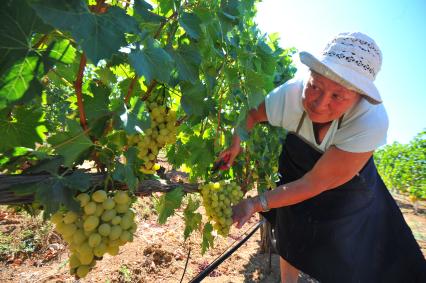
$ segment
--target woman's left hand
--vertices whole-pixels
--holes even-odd
[[[254,199],[249,198],[245,199],[244,199],[236,205],[232,207],[232,217],[233,223],[237,223],[236,226],[239,229],[245,224],[256,211],[255,210]]]

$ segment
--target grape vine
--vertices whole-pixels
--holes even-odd
[[[42,207],[45,218],[58,217],[80,228],[68,228],[62,232],[65,239],[82,228],[78,221],[94,212],[102,229],[98,231],[102,241],[115,218],[103,217],[108,209],[99,216],[101,208],[96,200],[99,190],[111,193],[117,185],[132,195],[142,181],[155,178],[160,152],[174,168],[184,167],[193,183],[202,179],[206,184],[213,180],[210,170],[219,152],[230,142],[232,129],[236,126],[245,143],[245,152],[232,169],[222,175],[224,180],[234,180],[245,192],[253,188],[256,183],[262,188],[273,186],[276,179],[276,152],[271,152],[271,148],[278,149],[284,134],[281,130],[265,125],[257,128],[248,137],[243,122],[249,110],[257,107],[269,91],[291,78],[295,72],[291,57],[295,50],[279,48],[279,36],[263,34],[254,21],[257,0],[226,0],[218,1],[196,0],[121,1],[117,0],[7,0],[0,3],[0,130],[3,134],[0,146],[0,174],[9,175],[49,174],[43,181],[7,188],[20,195],[34,194],[35,200]],[[184,205],[185,238],[198,229],[203,235],[202,252],[212,245],[213,225],[198,212],[200,202],[197,193],[186,197],[182,188],[176,188],[159,198],[157,206],[160,223],[164,223],[174,210]],[[93,184],[80,165],[92,161],[97,171],[106,175],[102,182]],[[93,263],[78,257],[79,251],[70,261],[73,270],[83,276]],[[230,212],[225,208],[226,219],[217,230],[226,235]],[[91,248],[100,238],[85,235]],[[95,200],[81,207],[84,193]],[[78,267],[76,257],[84,267]]]

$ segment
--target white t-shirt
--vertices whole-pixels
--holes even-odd
[[[314,134],[312,122],[306,114],[303,123],[299,131],[298,135],[317,149],[323,152],[333,145],[342,150],[350,152],[365,152],[372,151],[385,144],[388,127],[388,118],[383,104],[374,105],[370,103],[365,99],[361,99],[357,104],[347,111],[344,115],[339,130],[338,127],[338,120],[334,120],[331,125],[321,144],[317,144]],[[304,111],[302,103],[302,96],[305,83],[304,79],[292,79],[269,93],[265,100],[266,112],[269,123],[274,126],[279,126],[284,128],[290,132],[296,132],[297,127]]]

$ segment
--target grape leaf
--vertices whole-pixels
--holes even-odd
[[[180,80],[184,81],[188,81],[194,84],[199,80],[199,67],[201,63],[201,56],[198,50],[192,46],[182,45],[178,50],[174,50],[171,47],[166,50],[172,57],[175,62],[176,67],[178,71],[178,75]]]
[[[38,127],[42,125],[40,121],[42,117],[42,112],[32,109],[28,109],[21,107],[17,107],[12,114],[12,119],[9,118],[7,111],[0,112],[0,132],[2,136],[0,144],[0,152],[3,152],[14,147],[22,146],[23,147],[34,148],[36,142],[42,142],[42,134],[38,132]]]
[[[116,162],[116,166],[112,176],[114,180],[125,183],[128,185],[129,189],[133,191],[137,188],[138,182],[138,180],[134,173],[134,169],[137,158],[136,157],[137,153],[137,149],[134,147],[130,147],[125,153],[126,160],[126,164],[121,164],[123,163]]]
[[[89,188],[91,183],[90,180],[90,176],[86,174],[82,171],[80,170],[76,170],[72,174],[64,176],[64,183],[67,187],[80,191],[87,191]]]
[[[80,158],[81,154],[83,153],[93,145],[91,141],[83,131],[79,124],[73,120],[68,120],[67,123],[68,127],[68,131],[64,132],[59,132],[54,135],[47,140],[54,148],[56,152],[64,157],[64,165],[68,167],[72,167],[73,163]]]
[[[187,83],[182,83],[181,86],[182,97],[181,100],[181,105],[184,110],[188,115],[192,115],[204,117],[208,115],[209,111],[208,106],[210,106],[206,103],[207,97],[207,91],[205,86],[199,82],[194,85]]]
[[[55,43],[52,49],[49,54],[50,57],[59,61],[66,64],[70,64],[73,63],[76,57],[76,49],[72,46],[70,41],[66,39],[63,39],[56,42]]]
[[[127,78],[119,83],[119,87],[121,91],[122,96],[123,100],[128,93],[130,86],[132,83],[133,79],[131,78]],[[135,93],[136,94],[140,94],[142,92],[140,83],[138,81],[133,84],[133,89],[131,90],[130,97],[133,97]]]
[[[43,216],[45,220],[53,213],[60,209],[63,204],[68,210],[79,211],[80,207],[79,203],[73,197],[79,192],[86,191],[90,185],[90,177],[80,171],[76,171],[69,175],[63,176],[52,176],[46,180],[37,183],[16,185],[10,188],[17,195],[22,195],[35,194],[35,200],[43,205],[44,212]]]
[[[167,218],[173,215],[175,210],[176,209],[180,207],[184,193],[183,191],[183,187],[179,187],[175,189],[162,195],[160,198],[157,206],[156,209],[159,215],[158,221],[160,224],[164,224],[166,222]]]
[[[38,91],[35,89],[31,89],[30,86],[37,86],[33,83],[33,79],[34,79],[40,64],[39,62],[39,58],[35,56],[25,58],[13,65],[5,75],[0,78],[0,109],[5,108],[10,102],[14,102],[22,99],[28,90],[33,91]]]
[[[202,254],[204,254],[205,253],[207,249],[215,247],[214,246],[214,238],[212,234],[213,228],[211,224],[210,223],[206,223],[204,226],[203,232],[202,247]]]
[[[199,39],[202,33],[201,26],[200,28],[201,21],[195,14],[191,13],[184,12],[180,14],[179,21],[180,25],[182,26],[189,36],[195,39]]]
[[[273,84],[271,78],[267,76],[260,73],[256,72],[249,68],[246,72],[247,79],[246,80],[246,84],[248,95],[248,105],[250,109],[257,108],[258,105],[263,101],[266,94],[265,89],[270,89]]]
[[[106,85],[113,84],[116,82],[117,78],[111,70],[110,68],[106,67],[105,68],[101,68],[96,71],[96,72],[99,76],[102,83]]]
[[[155,79],[155,80],[168,83],[170,79],[170,74],[172,70],[173,66],[173,60],[169,54],[163,49],[157,41],[149,37],[145,41],[144,46],[139,46],[128,55],[130,63],[134,67],[136,71],[139,76],[144,76],[147,82],[150,82]]]
[[[211,163],[215,160],[216,156],[214,154],[214,143],[212,139],[204,139],[201,137],[195,135],[190,137],[189,141],[185,145],[188,152],[187,157],[185,163],[188,164],[199,172],[205,172],[209,168]]]
[[[141,0],[135,0],[134,9],[136,13],[136,14],[141,16],[141,20],[145,22],[151,22],[158,23],[166,20],[167,19],[162,16],[160,16],[150,11],[150,10],[154,9],[153,8],[150,4],[145,1]]]
[[[91,134],[100,137],[103,133],[107,122],[110,117],[109,113],[110,113],[108,105],[109,105],[109,99],[110,89],[102,84],[98,85],[92,82],[90,85],[90,90],[94,96],[84,95],[83,100],[84,107],[86,110],[86,116],[89,127],[92,128]]]
[[[122,129],[126,131],[130,135],[140,133],[144,130],[150,128],[150,119],[142,101],[143,100],[138,100],[134,107],[130,110],[126,108],[125,104],[119,105],[122,109],[118,111],[119,119],[115,119],[116,128]]]
[[[35,165],[31,167],[26,170],[25,171],[26,174],[31,174],[42,173],[46,172],[52,174],[57,174],[60,167],[63,163],[63,157],[59,156],[56,156],[56,157],[44,159],[39,162]]]
[[[103,14],[97,14],[91,13],[84,0],[45,0],[32,5],[39,17],[49,24],[60,30],[69,31],[75,40],[81,45],[87,56],[96,65],[100,59],[109,59],[114,54],[119,53],[119,48],[127,45],[125,33],[138,33],[137,23],[135,19],[126,14],[124,10],[114,6],[108,8],[107,12]]]
[[[0,2],[0,76],[10,68],[16,61],[21,60],[30,52],[32,48],[30,40],[30,37],[37,33],[48,33],[52,28],[44,24],[25,0],[5,0]]]
[[[187,239],[191,233],[195,230],[199,228],[199,227],[201,223],[202,217],[203,216],[199,213],[194,212],[198,209],[200,204],[199,201],[195,200],[191,197],[189,197],[187,206],[184,211],[185,228],[184,233],[184,239]]]
[[[236,129],[237,133],[240,137],[242,141],[247,141],[249,138],[249,134],[246,125],[246,119],[248,111],[246,107],[242,108],[244,109],[241,109],[239,116],[238,116]]]
[[[264,40],[258,42],[256,50],[256,52],[258,56],[261,63],[263,73],[266,75],[271,76],[274,74],[275,68],[275,59],[272,53],[273,52],[272,50]]]

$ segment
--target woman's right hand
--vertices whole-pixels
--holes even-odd
[[[219,154],[219,159],[217,160],[222,160],[226,163],[220,167],[218,168],[221,170],[226,170],[230,168],[233,164],[235,159],[241,151],[242,149],[240,144],[238,143],[236,144],[234,144]]]

